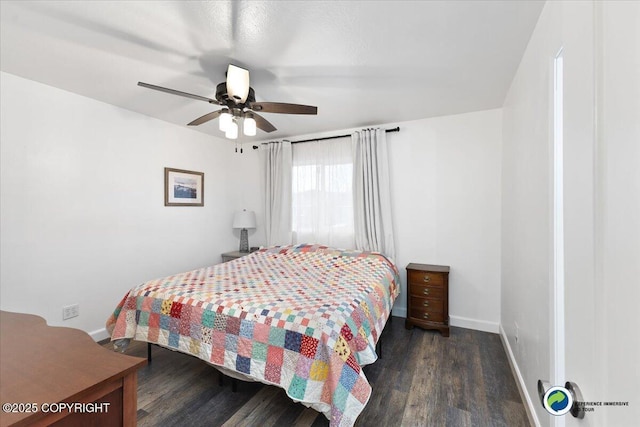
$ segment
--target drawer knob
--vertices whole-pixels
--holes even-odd
[[[423,303],[424,307],[428,307],[429,305],[430,304],[426,301]]]
[[[425,283],[426,282],[429,282],[430,280],[430,276],[426,275],[425,275],[423,279]]]
[[[423,290],[423,294],[425,295],[429,295],[429,289],[427,288]]]
[[[429,317],[429,314],[428,313],[424,313],[423,317],[426,319],[430,318]]]

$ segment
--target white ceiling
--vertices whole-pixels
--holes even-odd
[[[140,81],[214,98],[216,84],[223,81],[229,62],[249,69],[257,101],[291,102],[318,106],[318,116],[299,116],[263,113],[279,130],[268,135],[258,130],[255,141],[474,111],[500,107],[543,6],[542,1],[162,1],[0,1],[1,49],[0,67],[4,71],[183,126],[194,119],[219,107],[199,101],[142,88],[135,84]],[[194,128],[218,137],[217,120]]]

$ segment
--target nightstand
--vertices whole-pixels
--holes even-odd
[[[220,256],[222,256],[222,263],[227,262],[241,257],[250,254],[250,252],[231,251],[233,252],[230,252],[224,253]]]
[[[448,292],[448,285],[449,267],[445,266],[411,263],[406,267],[407,273],[407,317],[405,323],[405,328],[410,329],[416,326],[426,329],[435,329],[440,331],[443,336],[449,337]]]

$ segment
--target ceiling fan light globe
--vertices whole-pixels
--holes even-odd
[[[232,122],[232,115],[225,108],[225,111],[220,115],[219,120],[219,130],[223,132],[226,132],[230,126]]]
[[[227,129],[225,133],[226,138],[230,139],[234,139],[234,140],[238,138],[238,126],[236,122],[235,121],[231,121],[231,122]]]
[[[226,84],[228,96],[233,99],[237,103],[244,103],[246,100],[249,93],[250,84],[249,77],[249,71],[243,68],[235,66],[230,64],[228,68]]]
[[[255,136],[256,134],[256,122],[254,118],[252,117],[245,117],[243,121],[243,133],[248,136]]]

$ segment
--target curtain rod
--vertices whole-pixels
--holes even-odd
[[[346,135],[341,135],[325,137],[317,138],[302,140],[294,141],[289,141],[292,143],[290,144],[301,143],[316,141],[327,140],[342,138],[350,137],[352,135],[350,134],[344,134]],[[396,128],[386,129],[386,133],[395,132],[399,132],[401,128],[397,127],[394,127]],[[255,146],[254,144],[253,149],[257,149],[259,148],[256,144]]]

